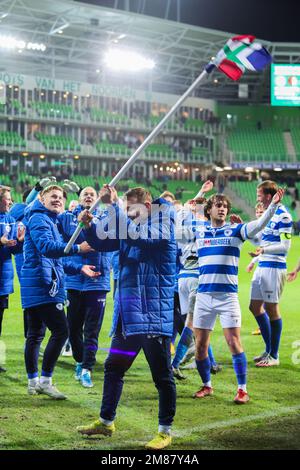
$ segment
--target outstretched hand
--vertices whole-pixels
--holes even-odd
[[[101,272],[97,272],[95,271],[96,267],[91,265],[83,265],[81,269],[81,272],[85,275],[90,278],[96,278],[100,276],[101,274]]]
[[[101,189],[99,193],[99,197],[104,204],[112,204],[117,202],[118,200],[118,196],[117,192],[114,187],[110,186],[107,184],[105,184]]]
[[[296,270],[292,272],[287,274],[287,281],[290,282],[294,281],[297,277],[298,272]]]
[[[274,196],[273,195],[272,202],[274,204],[278,204],[283,198],[285,191],[283,188],[278,188],[278,190]]]
[[[254,258],[262,254],[263,253],[263,249],[262,248],[258,248],[254,251],[256,252],[249,252],[248,254],[253,258]]]
[[[213,189],[213,185],[214,185],[212,181],[208,180],[202,185],[201,192],[202,193],[206,193],[212,190]]]
[[[230,217],[230,223],[233,224],[238,224],[243,223],[243,221],[239,215],[235,214],[231,214]]]

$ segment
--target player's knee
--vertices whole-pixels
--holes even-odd
[[[241,352],[242,348],[241,344],[240,339],[234,336],[227,338],[227,343],[230,349],[230,350],[233,354],[237,354]]]

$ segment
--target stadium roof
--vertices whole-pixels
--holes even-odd
[[[117,9],[101,7],[68,0],[25,0],[0,0],[0,19],[1,35],[10,35],[26,41],[44,43],[48,49],[44,52],[25,50],[21,53],[0,48],[1,65],[0,72],[19,73],[85,81],[93,83],[109,82],[111,84],[127,84],[137,88],[169,93],[182,94],[203,69],[203,67],[235,32],[228,33],[123,11]],[[111,46],[134,49],[156,62],[154,70],[133,76],[117,75],[107,71],[102,63],[103,53]],[[223,102],[243,102],[238,97],[238,84],[231,81],[221,73],[215,72],[211,79],[197,90],[197,96],[214,99]],[[249,100],[253,102],[269,102],[269,70],[263,73],[248,73],[239,81],[249,85]],[[271,53],[276,63],[296,63],[300,61],[300,43],[273,43],[261,40]]]

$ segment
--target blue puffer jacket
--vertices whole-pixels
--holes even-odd
[[[57,227],[58,219],[55,213],[47,209],[37,200],[25,210],[26,228],[24,247],[24,262],[22,270],[21,283],[21,289],[22,307],[26,308],[49,303],[64,303],[65,295],[64,271],[73,274],[79,273],[82,267],[64,259],[64,249],[66,245],[63,241]],[[72,255],[80,251],[77,244],[71,248],[69,255]]]
[[[18,242],[14,247],[8,247],[1,245],[0,248],[0,296],[8,295],[14,292],[13,287],[14,271],[12,261],[12,255],[21,252],[23,244]],[[5,233],[5,237],[9,239],[17,239],[17,223],[15,219],[10,215],[2,212],[0,215],[0,239]]]
[[[116,251],[112,253],[111,261],[111,265],[113,272],[113,278],[114,280],[118,280],[119,276],[119,251]]]
[[[24,217],[25,209],[27,208],[27,204],[23,203],[17,203],[12,206],[12,207],[9,212],[9,216],[10,215],[18,222],[22,222],[22,221]],[[19,253],[15,254],[15,261],[16,269],[19,281],[20,283],[21,274],[21,270],[23,265],[24,259],[23,250]]]
[[[119,263],[120,267],[119,280],[119,286],[116,292],[115,299],[113,325],[111,335],[115,331],[119,315],[121,316],[123,332],[126,336],[141,334],[172,336],[173,332],[173,312],[176,265],[176,243],[174,233],[174,213],[171,205],[163,199],[154,200],[151,222],[149,217],[148,223],[138,226],[128,219],[122,210],[115,206],[121,225],[125,224],[127,231],[131,234],[139,232],[141,236],[135,239],[116,240],[110,239],[100,240],[97,234],[103,234],[104,220],[100,220],[92,225],[90,229],[85,231],[88,243],[95,249],[113,251],[119,249],[120,253]],[[165,220],[170,232],[168,238],[161,238],[166,229]],[[163,223],[157,210],[157,204],[161,204],[160,208],[164,215]],[[149,238],[149,233],[156,233],[160,236]]]
[[[75,262],[75,264],[88,265],[92,265],[96,267],[95,271],[101,272],[101,276],[93,279],[88,277],[83,274],[71,275],[66,276],[66,289],[71,289],[83,291],[99,290],[109,292],[110,290],[110,272],[111,254],[109,253],[89,252],[91,253],[79,254],[72,256],[71,260]],[[65,242],[68,242],[78,225],[77,219],[78,215],[84,209],[82,206],[78,206],[73,212],[67,211],[58,216],[59,224],[59,229]],[[79,244],[85,241],[85,236],[82,231],[76,241]]]

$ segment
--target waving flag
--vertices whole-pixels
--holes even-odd
[[[272,62],[272,57],[266,49],[260,44],[254,42],[255,37],[250,35],[244,35],[240,36],[236,36],[228,40],[224,47],[218,53],[216,58],[207,65],[206,70],[209,74],[215,66],[233,80],[238,80],[246,69],[254,71],[260,71],[267,65]]]

